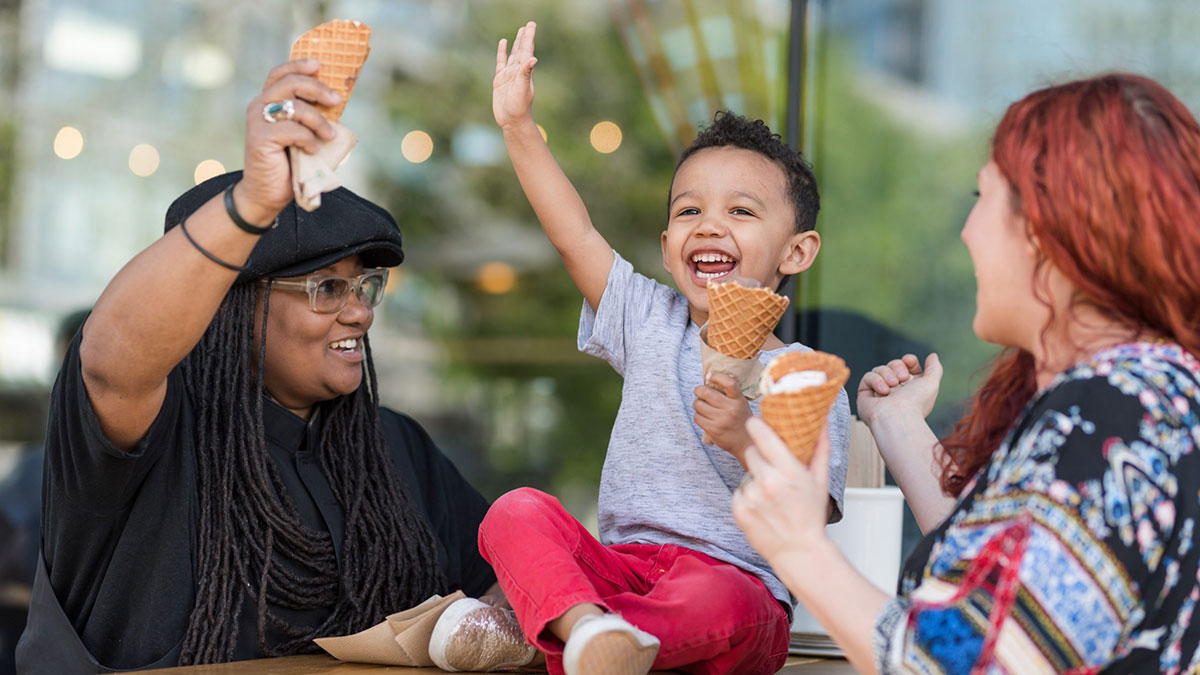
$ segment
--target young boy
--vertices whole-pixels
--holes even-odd
[[[678,286],[678,292],[635,273],[592,225],[584,204],[553,158],[532,119],[535,24],[519,29],[510,55],[502,39],[498,48],[492,107],[523,190],[585,300],[579,334],[580,350],[606,359],[626,380],[601,479],[599,521],[602,546],[551,497],[532,489],[515,490],[496,501],[480,527],[480,550],[492,566],[529,642],[545,653],[550,673],[646,673],[651,667],[701,673],[774,673],[785,664],[792,599],[763,558],[751,548],[732,518],[729,499],[743,477],[742,455],[751,442],[743,426],[754,410],[728,376],[711,377],[723,392],[702,385],[698,329],[707,319],[707,282],[736,276],[753,279],[772,289],[812,264],[821,243],[813,228],[819,203],[814,178],[800,154],[787,147],[760,122],[720,113],[681,158],[670,190],[668,226],[661,238],[664,266]],[[430,649],[443,668],[498,667],[496,662],[466,664],[446,658],[447,649],[463,653],[468,632],[478,634],[488,608],[470,599],[450,608],[440,621]],[[840,519],[847,453],[848,402],[842,391],[830,414],[830,520]],[[782,351],[809,349],[770,337],[760,358],[765,362]],[[700,442],[706,431],[716,446]]]

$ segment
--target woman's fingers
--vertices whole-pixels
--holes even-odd
[[[803,469],[803,465],[792,455],[786,444],[770,426],[760,418],[753,417],[747,421],[746,428],[754,444],[765,463],[775,470],[782,472],[786,475],[792,475],[797,468]]]
[[[280,148],[295,146],[313,155],[319,151],[320,142],[314,130],[297,121],[292,121],[282,121],[272,124],[267,128],[247,136],[247,150],[258,149],[271,153],[278,152]]]
[[[863,376],[859,386],[858,391],[870,391],[880,396],[884,396],[890,393],[890,388],[882,375],[874,371],[870,371]]]
[[[248,138],[275,137],[275,133],[294,125],[308,130],[311,136],[317,136],[327,141],[336,137],[336,130],[313,105],[298,99],[281,99],[292,101],[293,114],[290,119],[280,118],[275,122],[267,122],[264,116],[264,109],[270,102],[264,103],[260,97],[251,102],[247,109],[247,118]],[[312,148],[306,145],[305,149],[311,151]]]
[[[899,377],[892,368],[886,365],[882,365],[874,367],[871,372],[877,374],[890,387],[894,387],[899,385],[900,381]]]
[[[269,87],[265,88],[258,98],[265,103],[275,101],[290,99],[300,99],[314,104],[335,105],[341,102],[341,96],[326,85],[312,76],[295,73],[291,73],[281,78]]]
[[[745,487],[757,477],[765,477],[772,470],[771,467],[762,456],[756,445],[751,445],[745,451],[744,456],[747,478],[743,480],[742,486]]]
[[[896,376],[899,382],[902,383],[908,380],[911,376],[909,368],[906,362],[901,359],[894,359],[888,362],[887,366]]]
[[[924,369],[933,379],[940,380],[942,373],[942,368],[939,356],[935,353],[930,353],[926,358]]]
[[[319,68],[319,62],[315,59],[302,59],[291,61],[277,66],[270,71],[261,91],[265,93],[269,89],[273,86],[281,79],[286,76],[294,74],[311,75],[315,74]]]

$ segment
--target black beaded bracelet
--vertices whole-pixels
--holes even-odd
[[[233,197],[233,189],[236,183],[229,185],[224,192],[224,203],[227,214],[232,221],[241,229],[251,234],[258,235],[262,235],[274,228],[278,225],[278,218],[271,224],[267,226],[258,226],[251,224],[242,218],[236,208]]]
[[[247,266],[237,266],[227,262],[219,258],[199,245],[186,229],[186,219],[180,222],[179,227],[183,234],[195,249],[201,253],[210,260],[227,269],[240,273],[246,271]]]

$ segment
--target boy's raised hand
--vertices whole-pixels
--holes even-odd
[[[496,73],[493,83],[493,112],[497,124],[504,128],[529,116],[534,95],[532,72],[537,60],[534,56],[534,39],[537,25],[531,21],[518,30],[512,45],[511,53],[508,52],[506,38],[499,41],[496,58]]]

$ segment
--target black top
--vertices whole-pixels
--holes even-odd
[[[195,596],[197,499],[193,412],[179,367],[171,372],[161,412],[132,453],[120,451],[104,437],[83,385],[77,337],[70,349],[54,389],[48,426],[43,493],[43,555],[46,575],[57,602],[87,651],[105,668],[130,668],[176,664]],[[415,421],[391,410],[381,409],[383,434],[399,475],[429,523],[438,544],[438,557],[449,588],[479,596],[495,581],[494,573],[477,551],[477,530],[489,504],[462,476]],[[269,400],[263,404],[267,447],[304,525],[330,532],[340,560],[344,516],[314,453],[322,424],[318,414],[308,422]],[[64,625],[36,623],[33,617],[45,609],[36,597],[22,648],[32,669],[46,654],[35,645],[74,637],[67,635],[33,635],[36,625],[52,627],[39,632],[63,632]],[[235,660],[262,658],[256,638],[256,611],[249,605],[243,610]],[[297,613],[274,607],[278,614],[296,619],[299,625],[317,625],[329,610]]]

